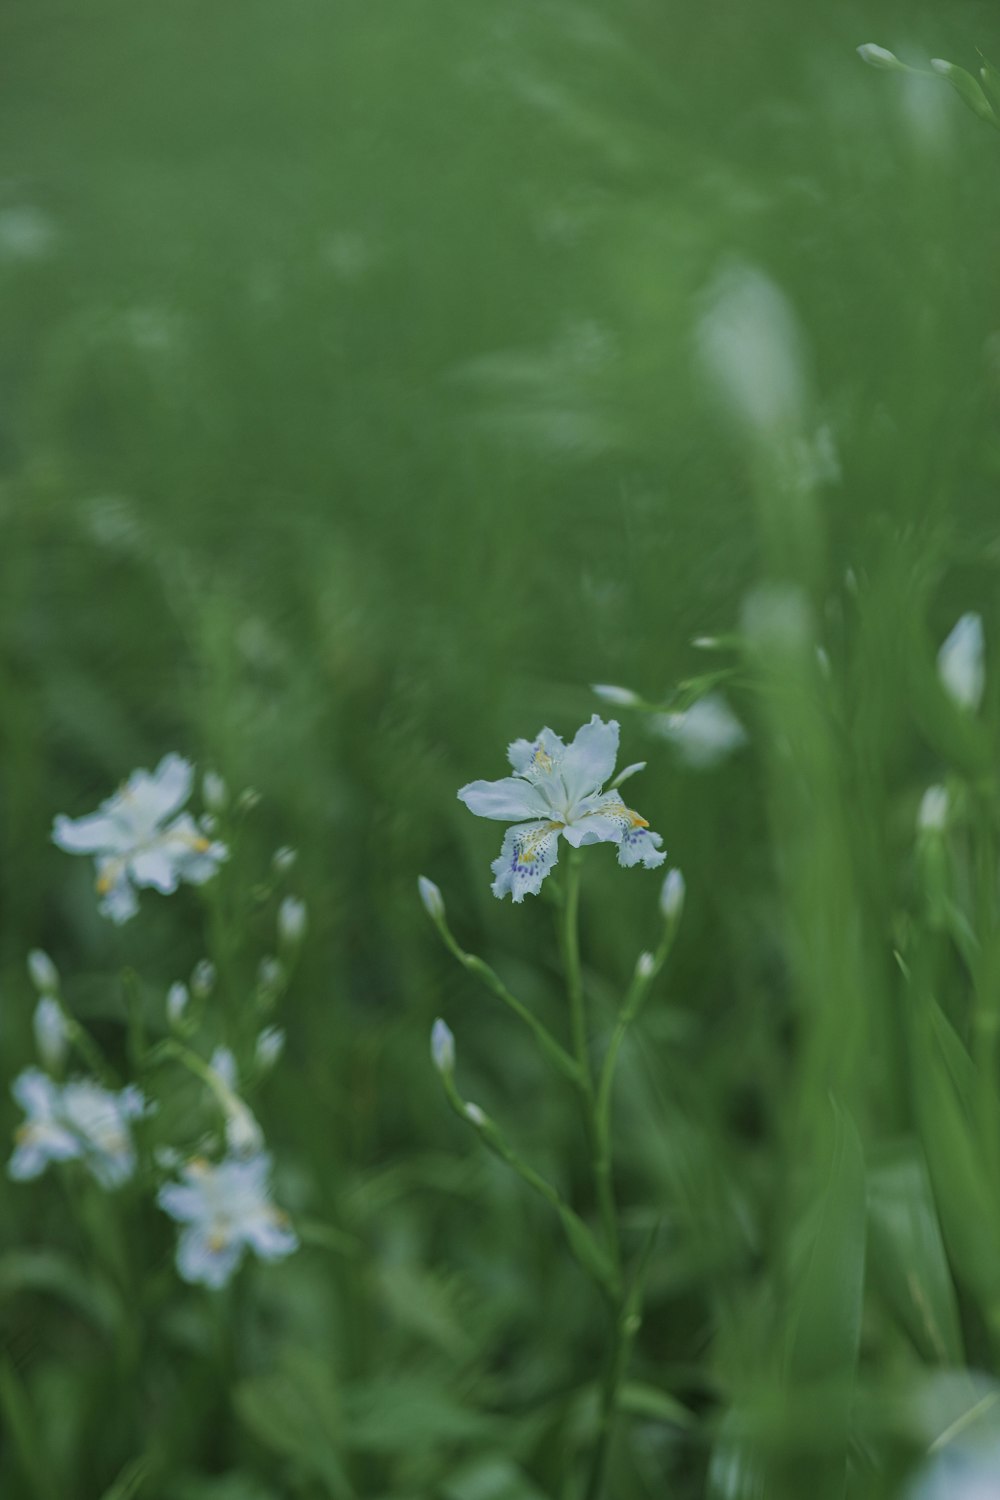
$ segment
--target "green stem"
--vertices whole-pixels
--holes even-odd
[[[978,1110],[981,1133],[993,1182],[1000,1181],[1000,1112],[998,1108],[996,1059],[1000,1022],[996,993],[997,968],[996,903],[996,852],[992,821],[992,808],[989,798],[983,794],[978,800],[976,855],[979,901],[978,921],[980,942],[976,960],[973,1053],[977,1069]]]
[[[612,1181],[610,1153],[602,1148],[598,1123],[596,1098],[589,1053],[579,942],[579,902],[582,856],[579,850],[571,849],[569,855],[563,914],[563,950],[574,1053],[579,1072],[578,1085],[582,1099],[585,1129],[594,1178],[597,1201],[607,1250],[615,1275],[620,1273],[620,1251],[618,1221]]]

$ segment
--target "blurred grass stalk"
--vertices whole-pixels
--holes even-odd
[[[864,1127],[864,1062],[875,987],[865,961],[864,925],[851,845],[852,817],[832,719],[818,625],[818,606],[827,582],[825,537],[813,462],[814,421],[804,345],[794,314],[781,291],[758,270],[737,266],[718,279],[700,331],[702,361],[746,440],[764,576],[744,602],[742,628],[746,664],[758,698],[769,814],[789,959],[794,1034],[793,1095],[776,1114],[784,1133],[776,1179],[780,1185],[767,1248],[772,1338],[760,1348],[757,1328],[747,1331],[744,1368],[755,1372],[745,1393],[752,1405],[775,1380],[787,1399],[821,1394],[826,1418],[815,1452],[795,1451],[800,1437],[787,1422],[788,1449],[760,1453],[756,1461],[769,1476],[768,1493],[833,1499],[845,1493],[852,1400],[860,1342],[866,1235],[865,1178],[859,1127]]]

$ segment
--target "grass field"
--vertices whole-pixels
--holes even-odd
[[[0,968],[1,1129],[9,1139],[24,1121],[8,1085],[46,1057],[26,955],[42,949],[60,973],[51,1074],[142,1089],[134,1169],[111,1189],[79,1153],[27,1181],[0,1175],[0,1491],[7,1500],[619,1500],[971,1500],[977,1463],[999,1492],[1000,1292],[1000,591],[1000,138],[940,79],[864,68],[855,47],[875,41],[912,62],[1000,60],[1000,16],[980,0],[844,3],[522,0],[6,1],[0,27]],[[538,896],[498,902],[489,887],[506,825],[472,817],[457,789],[507,774],[506,746],[546,725],[567,740],[596,713],[621,723],[620,765],[647,762],[626,793],[665,842],[664,866],[621,870],[609,848],[567,849]],[[118,925],[101,913],[90,864],[52,842],[55,817],[79,818],[172,752],[198,768],[225,779],[207,835],[229,851],[213,878],[140,893],[138,914]],[[232,1149],[242,1102],[263,1129],[294,1254],[253,1255],[216,1290],[178,1274],[177,1225],[156,1199],[188,1162]],[[641,952],[673,944],[618,1054],[610,1220],[577,1068],[600,1070]],[[562,1074],[516,1015],[443,945],[417,894],[420,874],[441,888],[451,932],[573,1057]],[[984,622],[985,693],[963,708],[936,655],[961,615]],[[683,713],[707,693],[722,694],[744,734],[705,766]],[[451,1109],[428,1046],[436,1017],[455,1033],[455,1096],[484,1110],[504,1142]],[[579,872],[585,1049],[573,1033],[572,889]],[[218,977],[172,1028],[165,998],[208,957]],[[683,914],[664,927],[660,887],[675,867],[687,883]],[[284,1052],[269,1069],[251,1061],[261,1026],[284,1029]],[[602,1379],[627,1314],[628,1359],[609,1401]],[[306,935],[276,933],[281,901],[306,901]],[[526,1161],[559,1194],[555,1211],[501,1156]],[[624,1280],[602,1288],[592,1260],[615,1242]],[[642,703],[613,707],[591,684],[631,688]]]

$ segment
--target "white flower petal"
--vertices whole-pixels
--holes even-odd
[[[239,1238],[218,1239],[199,1225],[187,1228],[181,1234],[177,1245],[176,1261],[178,1272],[185,1281],[218,1290],[228,1282],[243,1258],[244,1244]]]
[[[99,879],[98,883],[101,894],[99,909],[102,915],[108,916],[115,924],[120,925],[129,920],[138,912],[139,904],[134,888],[119,860],[102,861],[98,860]],[[109,866],[118,866],[116,877],[110,884],[105,885]],[[106,869],[102,875],[102,865]]]
[[[666,851],[661,848],[663,837],[645,828],[637,827],[629,830],[623,837],[618,846],[618,859],[620,866],[629,867],[639,864],[651,869],[661,866],[667,857]]]
[[[468,784],[460,789],[457,795],[474,814],[493,820],[512,821],[535,818],[548,812],[547,804],[535,787],[527,781],[513,777],[509,777],[494,781],[479,780]]]
[[[517,774],[531,778],[545,773],[561,761],[565,748],[563,740],[548,727],[544,727],[533,740],[519,739],[508,746],[508,760]]]
[[[77,853],[113,852],[128,845],[128,835],[119,821],[102,813],[96,813],[73,820],[61,814],[54,819],[52,838],[54,843],[66,852]]]
[[[599,789],[613,772],[618,751],[619,726],[616,720],[604,722],[595,713],[587,725],[582,726],[563,755],[559,768],[571,804]]]
[[[491,865],[495,878],[492,887],[493,894],[499,898],[510,892],[514,903],[520,903],[526,894],[537,894],[546,876],[557,862],[559,829],[550,822],[537,822],[507,829],[500,855]]]
[[[285,1221],[283,1215],[270,1207],[267,1212],[248,1226],[245,1233],[245,1240],[262,1260],[273,1260],[282,1258],[294,1252],[299,1246],[298,1238]]]
[[[128,782],[127,793],[141,803],[145,811],[158,823],[173,815],[188,801],[193,787],[194,773],[192,764],[176,753],[168,753],[161,760],[152,775],[145,771],[135,772]]]
[[[129,862],[129,871],[136,886],[153,888],[164,894],[170,894],[177,889],[179,878],[175,864],[165,846],[154,846],[134,854]]]

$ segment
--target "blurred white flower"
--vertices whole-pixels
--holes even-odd
[[[64,1064],[68,1051],[68,1037],[64,1014],[58,1000],[49,994],[43,994],[37,1003],[33,1018],[33,1028],[37,1050],[45,1066],[52,1071],[58,1071]]]
[[[1000,1495],[1000,1441],[994,1436],[978,1444],[974,1441],[950,1443],[929,1459],[913,1482],[906,1489],[905,1500],[997,1500]]]
[[[609,684],[591,684],[591,689],[595,695],[613,706],[632,707],[639,705],[642,701],[639,695],[632,690],[625,687]]]
[[[299,1242],[286,1217],[273,1203],[269,1183],[271,1164],[269,1156],[263,1152],[246,1159],[227,1157],[215,1165],[199,1158],[189,1162],[181,1171],[182,1182],[163,1185],[157,1196],[158,1205],[173,1219],[184,1226],[179,1238],[176,1257],[177,1270],[184,1280],[217,1289],[225,1285],[237,1269],[248,1249],[265,1261],[283,1258],[297,1250]]]
[[[86,1078],[59,1085],[37,1068],[28,1068],[15,1079],[11,1091],[27,1117],[15,1134],[15,1149],[8,1167],[9,1176],[20,1181],[40,1176],[52,1161],[80,1159],[103,1188],[115,1189],[132,1176],[137,1161],[129,1124],[147,1109],[142,1095],[134,1086],[115,1093]]]
[[[465,1105],[465,1113],[468,1120],[478,1128],[480,1128],[486,1124],[487,1118],[483,1110],[476,1104],[468,1101]]]
[[[288,947],[297,947],[302,941],[307,930],[308,916],[306,903],[299,898],[289,895],[284,898],[280,904],[278,914],[278,933],[280,941]]]
[[[97,813],[73,820],[61,815],[54,820],[53,841],[67,852],[95,855],[97,886],[101,899],[100,910],[118,924],[128,920],[138,909],[137,888],[150,887],[168,895],[183,881],[200,885],[210,878],[229,853],[224,845],[210,840],[189,813],[178,813],[191,795],[194,768],[177,754],[168,754],[152,774],[144,770],[134,771],[122,790],[104,802]]]
[[[420,875],[418,879],[418,889],[421,901],[426,911],[433,921],[439,921],[445,917],[445,906],[442,894],[438,886],[427,877]]]
[[[764,273],[750,266],[739,265],[718,275],[709,291],[709,305],[697,329],[699,359],[718,396],[738,421],[762,436],[787,435],[804,430],[807,395],[806,361],[798,322],[784,293]]]
[[[454,1070],[456,1053],[453,1034],[444,1019],[438,1018],[433,1025],[431,1035],[431,1054],[433,1063],[438,1072],[444,1075],[450,1075]]]
[[[258,1067],[264,1070],[270,1070],[280,1058],[285,1048],[286,1036],[284,1030],[275,1026],[270,1026],[263,1029],[258,1036],[255,1048],[255,1057]]]
[[[528,893],[536,894],[558,857],[557,848],[560,835],[574,848],[605,841],[617,845],[619,863],[627,867],[640,863],[652,869],[664,863],[661,837],[649,830],[647,821],[625,805],[617,791],[603,792],[602,787],[612,774],[618,750],[619,727],[616,721],[604,722],[596,715],[579,730],[569,747],[551,729],[543,728],[534,741],[517,740],[508,747],[508,758],[516,774],[494,782],[480,780],[462,787],[457,795],[474,814],[494,820],[514,823],[504,838],[499,858],[493,862],[493,892],[499,899],[509,892],[518,904]]]
[[[173,1027],[181,1025],[190,1001],[190,996],[187,986],[181,982],[174,982],[169,987],[166,998],[166,1011],[169,1024]]]
[[[60,985],[59,974],[52,960],[43,950],[33,949],[27,955],[27,965],[30,979],[38,993],[44,996],[58,993]]]
[[[713,768],[746,742],[746,732],[722,696],[711,692],[683,712],[670,712],[654,715],[649,722],[651,731],[672,743],[682,761],[691,768],[701,770]]]
[[[940,648],[937,659],[938,674],[945,691],[961,709],[973,712],[980,708],[985,686],[984,639],[982,620],[978,614],[970,612],[962,615]]]
[[[209,1064],[212,1071],[229,1091],[235,1091],[238,1085],[237,1067],[235,1057],[231,1049],[220,1045],[213,1051]]]
[[[686,883],[682,872],[678,867],[669,870],[664,880],[660,896],[660,909],[665,920],[669,923],[676,922],[682,913],[686,892]]]
[[[636,975],[638,978],[645,979],[651,978],[655,970],[655,959],[653,954],[647,951],[643,951],[639,956],[636,963]]]
[[[922,832],[942,832],[946,828],[949,811],[949,795],[946,787],[942,785],[932,785],[925,790],[919,807],[917,825]]]

